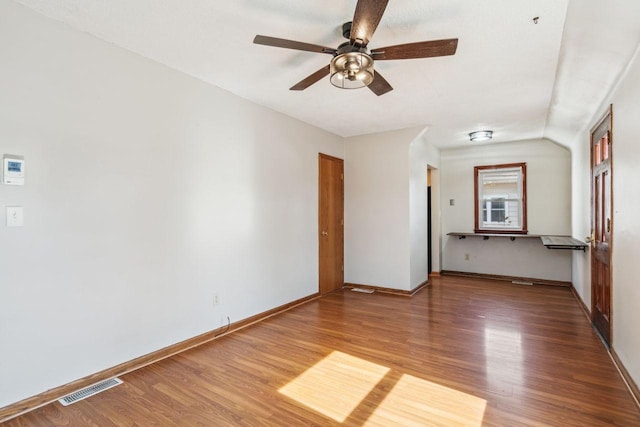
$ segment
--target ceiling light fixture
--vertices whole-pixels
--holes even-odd
[[[367,86],[373,81],[374,77],[373,58],[368,54],[364,48],[359,49],[357,47],[347,44],[347,46],[340,46],[349,49],[358,49],[353,51],[341,52],[342,48],[338,50],[338,55],[333,58],[330,64],[330,80],[333,85],[339,88],[346,89],[355,89]]]
[[[485,130],[481,131],[476,131],[469,133],[470,140],[473,142],[486,141],[492,139],[492,137],[493,131],[489,130]]]

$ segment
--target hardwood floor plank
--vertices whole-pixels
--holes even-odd
[[[443,276],[431,278],[432,284],[412,298],[379,293],[336,292],[121,377],[125,383],[67,407],[54,403],[4,423],[5,427],[24,426],[122,426],[145,425],[178,426],[329,426],[333,425],[362,426],[418,425],[465,426],[640,426],[640,413],[623,381],[568,287],[523,286],[492,280]]]

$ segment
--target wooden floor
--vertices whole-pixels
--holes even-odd
[[[5,426],[276,426],[329,425],[416,426],[640,426],[640,413],[605,350],[568,288],[529,286],[475,279],[443,277],[412,298],[373,293],[337,292],[221,338],[213,342],[121,377],[124,384],[64,408],[57,402],[7,422]]]

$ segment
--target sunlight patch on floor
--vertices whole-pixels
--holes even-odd
[[[491,327],[487,326],[484,331],[484,352],[487,384],[488,390],[503,395],[513,395],[513,385],[524,385],[525,381],[524,376],[524,357],[521,332],[517,330],[511,330],[504,326]]]
[[[336,421],[343,422],[384,377],[389,372],[388,368],[361,359],[338,351],[334,351],[296,378],[281,388],[279,392]]]
[[[487,402],[483,399],[409,375],[404,374],[366,422],[365,426],[452,426],[481,427]]]

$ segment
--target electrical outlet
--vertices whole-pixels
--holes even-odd
[[[467,253],[464,254],[464,259],[465,261],[469,261],[470,259],[470,255]]]
[[[219,297],[218,293],[214,293],[213,296],[213,305],[216,306],[219,304]]]

